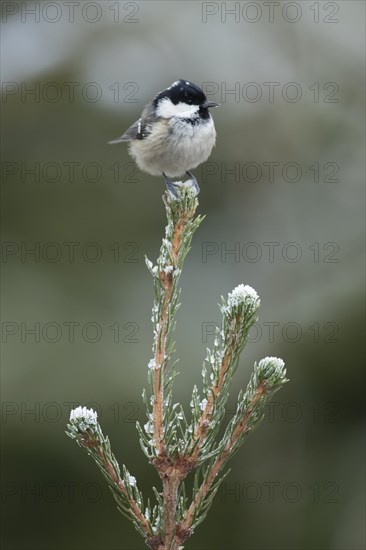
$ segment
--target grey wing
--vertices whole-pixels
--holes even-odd
[[[142,140],[146,138],[151,132],[151,124],[153,121],[153,111],[150,105],[147,105],[143,111],[141,118],[136,121],[133,125],[129,127],[123,135],[107,143],[112,144],[117,144],[117,143],[135,140]]]
[[[137,120],[132,126],[128,128],[126,132],[121,136],[113,140],[108,142],[110,144],[116,144],[122,142],[134,140],[138,139],[142,139],[141,134],[141,119]]]

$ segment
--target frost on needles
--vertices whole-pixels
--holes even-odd
[[[177,187],[177,197],[167,191],[163,198],[166,211],[167,223],[156,265],[146,258],[146,265],[153,278],[155,296],[152,310],[153,336],[152,356],[147,365],[149,389],[142,392],[148,420],[142,425],[136,423],[142,449],[151,464],[156,468],[162,483],[162,490],[154,488],[155,502],[145,501],[134,476],[123,465],[122,472],[112,451],[108,437],[103,435],[95,411],[80,406],[71,411],[67,435],[73,439],[93,458],[105,477],[121,513],[131,521],[151,550],[182,550],[185,542],[204,519],[221,482],[228,473],[224,471],[227,463],[251,432],[258,427],[264,416],[266,404],[287,380],[284,360],[274,357],[266,357],[255,364],[247,387],[239,393],[234,416],[222,431],[231,380],[236,369],[250,329],[256,321],[260,300],[256,291],[248,285],[240,284],[219,304],[223,323],[216,330],[213,347],[207,351],[202,370],[202,389],[194,387],[190,404],[190,417],[186,416],[183,407],[173,401],[172,387],[176,373],[172,359],[174,348],[175,315],[179,307],[180,291],[179,282],[185,258],[191,246],[192,237],[204,218],[199,215],[195,216],[198,202],[194,188],[188,182]],[[190,474],[193,480],[193,490],[186,491],[185,480]]]

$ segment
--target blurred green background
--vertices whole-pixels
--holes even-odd
[[[270,354],[284,358],[291,382],[277,395],[264,423],[231,462],[232,470],[205,521],[185,547],[194,550],[354,550],[364,548],[364,424],[363,401],[364,364],[360,344],[363,338],[364,97],[364,4],[360,2],[79,2],[2,2],[2,178],[3,182],[2,309],[2,456],[3,548],[14,550],[138,550],[144,542],[117,510],[97,467],[64,433],[70,407],[81,404],[97,407],[104,433],[109,435],[118,460],[126,464],[147,496],[159,481],[140,450],[134,423],[144,419],[141,397],[151,353],[153,284],[144,264],[144,255],[156,259],[165,222],[162,200],[163,181],[136,171],[125,146],[106,145],[137,119],[146,101],[178,78],[187,78],[204,87],[210,98],[223,104],[213,112],[218,135],[217,145],[208,162],[194,171],[201,185],[199,212],[208,215],[195,237],[182,279],[182,304],[177,321],[176,345],[181,374],[175,384],[175,399],[189,404],[192,385],[199,382],[204,349],[213,343],[212,328],[220,319],[217,302],[240,282],[254,286],[261,298],[260,318],[243,355],[230,396],[228,420],[240,388],[247,383],[254,361]]]

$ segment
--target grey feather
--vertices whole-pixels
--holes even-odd
[[[150,104],[146,105],[144,109],[140,118],[133,125],[129,127],[123,135],[107,143],[114,144],[129,141],[138,140],[142,140],[146,138],[151,132],[151,124],[159,118],[155,115],[153,106],[150,102]]]

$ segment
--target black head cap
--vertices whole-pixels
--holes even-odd
[[[155,98],[153,103],[156,106],[160,99],[169,98],[175,105],[182,102],[192,105],[201,105],[206,102],[206,97],[202,89],[192,82],[182,79],[180,79],[172,84],[172,85],[158,94]]]

